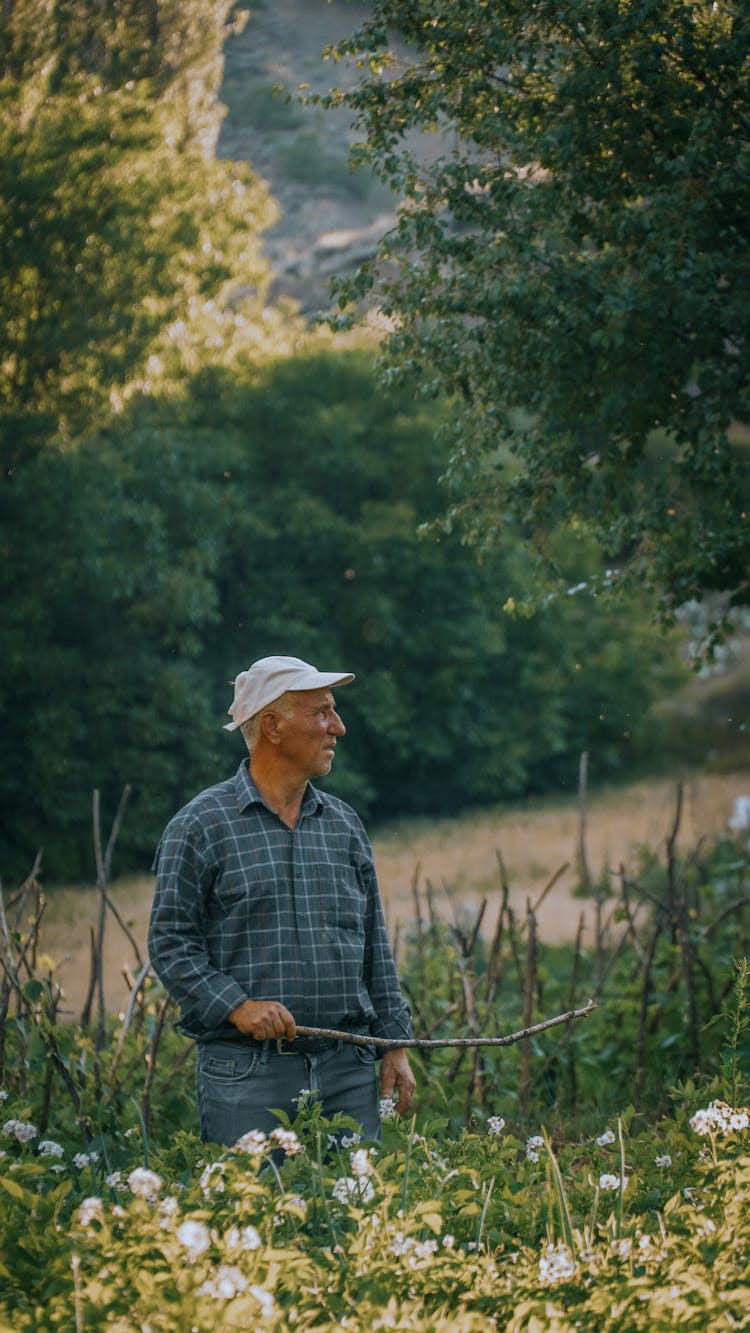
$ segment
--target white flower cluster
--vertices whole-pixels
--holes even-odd
[[[422,1241],[398,1231],[395,1235],[389,1249],[396,1257],[406,1257],[410,1267],[416,1267],[420,1261],[430,1261],[438,1249],[439,1245],[437,1240],[433,1238]],[[445,1248],[451,1248],[450,1244]]]
[[[260,1248],[262,1244],[261,1236],[255,1227],[250,1224],[241,1229],[235,1226],[229,1229],[224,1238],[226,1250],[240,1249],[244,1251],[250,1251]]]
[[[292,1130],[286,1129],[282,1127],[277,1127],[271,1131],[270,1138],[284,1150],[286,1156],[293,1156],[303,1151],[303,1147],[296,1133]]]
[[[664,1169],[668,1168],[672,1166],[672,1159],[670,1154],[666,1153],[661,1155],[657,1155],[654,1159],[654,1162],[657,1167]]]
[[[37,1149],[39,1156],[47,1158],[54,1157],[58,1158],[63,1156],[64,1152],[62,1145],[52,1140],[41,1140]]]
[[[572,1276],[576,1270],[576,1264],[570,1251],[564,1243],[546,1246],[539,1260],[539,1280],[542,1286],[551,1286]]]
[[[176,1233],[177,1240],[186,1250],[190,1259],[196,1259],[209,1247],[211,1240],[209,1229],[203,1222],[188,1220],[181,1224]]]
[[[158,1174],[144,1167],[139,1167],[130,1172],[127,1183],[132,1193],[149,1201],[153,1201],[162,1185],[162,1179]]]
[[[385,1097],[380,1099],[379,1106],[379,1113],[382,1120],[393,1118],[396,1112],[396,1101],[391,1097]]]
[[[535,1135],[528,1138],[526,1145],[526,1156],[528,1161],[535,1162],[539,1162],[539,1154],[538,1150],[544,1146],[544,1140],[542,1136]]]
[[[222,1265],[216,1271],[214,1275],[200,1286],[197,1291],[197,1295],[206,1295],[216,1299],[231,1299],[239,1293],[247,1290],[249,1285],[248,1279],[244,1275],[236,1266]]]
[[[608,1129],[595,1139],[598,1146],[605,1146],[614,1143],[615,1137],[613,1131]]]
[[[361,1179],[373,1173],[373,1168],[368,1149],[362,1148],[350,1153],[350,1163],[352,1172],[355,1177]]]
[[[93,1221],[104,1222],[104,1213],[102,1201],[99,1197],[93,1196],[83,1200],[77,1211],[77,1217],[80,1224],[86,1226],[90,1225]]]
[[[72,1160],[75,1167],[80,1170],[86,1169],[84,1168],[99,1161],[99,1154],[95,1151],[88,1153],[79,1153],[75,1154]]]
[[[494,1115],[488,1117],[487,1124],[488,1133],[493,1136],[499,1136],[505,1128],[506,1122],[502,1116]]]
[[[204,1197],[208,1198],[213,1193],[223,1193],[226,1187],[224,1179],[225,1165],[222,1161],[216,1161],[205,1166],[200,1178],[199,1184]]]
[[[692,1116],[689,1123],[694,1132],[699,1135],[725,1135],[747,1129],[750,1125],[750,1113],[747,1107],[733,1108],[723,1101],[717,1100],[711,1102],[707,1108],[699,1110]]]
[[[5,1136],[14,1137],[21,1143],[29,1142],[33,1138],[38,1137],[38,1130],[31,1122],[24,1122],[17,1119],[9,1119],[3,1125],[2,1132]]]
[[[342,1176],[337,1179],[332,1188],[332,1197],[342,1203],[369,1203],[374,1197],[374,1188],[372,1182],[365,1176],[358,1177]]]
[[[263,1154],[269,1145],[266,1134],[260,1130],[250,1130],[239,1138],[234,1145],[234,1150],[244,1152],[251,1156],[257,1156]]]
[[[603,1191],[624,1190],[627,1186],[627,1178],[625,1177],[621,1180],[618,1175],[611,1173],[602,1173],[599,1178],[599,1189]]]

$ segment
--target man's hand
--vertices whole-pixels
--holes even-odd
[[[398,1088],[398,1099],[395,1112],[404,1116],[411,1106],[416,1086],[416,1082],[410,1066],[406,1051],[401,1048],[387,1050],[382,1059],[380,1074],[380,1099],[389,1098],[396,1100],[394,1094]]]
[[[256,1001],[248,999],[229,1014],[229,1021],[241,1032],[262,1041],[283,1037],[293,1039],[296,1034],[295,1020],[289,1010],[278,1001]]]

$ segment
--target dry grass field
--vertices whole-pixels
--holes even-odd
[[[527,899],[534,903],[551,877],[563,864],[568,866],[539,910],[540,933],[548,942],[571,940],[587,904],[575,896],[580,818],[576,799],[561,803],[541,803],[511,810],[488,811],[452,820],[412,823],[382,831],[373,841],[390,933],[414,918],[413,884],[416,876],[423,891],[429,879],[441,915],[473,912],[483,896],[489,898],[485,921],[489,930],[493,927],[501,897],[497,853],[501,853],[511,887],[511,902],[517,912],[524,913]],[[615,869],[632,860],[635,847],[662,848],[674,820],[675,782],[649,779],[618,790],[590,794],[587,817],[587,859],[594,875],[607,863]],[[98,914],[98,894],[90,888],[59,889],[50,894],[43,934],[43,949],[56,962],[56,974],[65,992],[64,1008],[72,1015],[79,1014],[89,977],[90,933]],[[685,779],[680,842],[685,849],[724,828],[736,797],[750,792],[750,771],[695,776]],[[124,973],[134,971],[134,950],[111,915],[105,941],[105,995],[112,1009],[122,1006],[128,992]],[[149,876],[122,880],[112,886],[112,897],[145,954],[145,940],[153,883]]]

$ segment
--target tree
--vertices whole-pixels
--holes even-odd
[[[0,345],[0,429],[6,478],[28,451],[61,431],[71,436],[122,399],[130,380],[149,378],[157,337],[177,322],[192,320],[207,302],[226,307],[241,288],[249,317],[260,320],[271,274],[260,250],[260,234],[276,215],[266,189],[246,165],[215,161],[212,153],[222,114],[216,96],[229,0],[207,7],[196,0],[181,4],[137,0],[106,7],[94,0],[58,0],[50,5],[31,0],[4,5],[0,26],[0,298],[4,316]]]
[[[465,495],[451,506],[449,520],[462,521],[470,540],[503,540],[514,524],[535,541],[553,587],[560,586],[547,538],[564,518],[597,533],[610,567],[601,584],[641,583],[657,588],[664,621],[687,601],[718,593],[729,609],[750,603],[750,492],[747,437],[737,423],[750,422],[750,79],[750,23],[741,3],[727,0],[375,0],[367,23],[333,54],[360,60],[363,78],[351,92],[334,90],[326,101],[350,106],[365,137],[355,152],[403,197],[397,224],[352,282],[338,285],[340,305],[367,297],[391,319],[387,360],[399,373],[421,375],[426,390],[453,394],[463,406],[447,474]]]
[[[356,671],[360,684],[340,700],[349,732],[333,776],[336,791],[372,817],[446,812],[558,787],[574,777],[580,749],[590,748],[595,776],[617,775],[652,731],[648,708],[673,678],[668,642],[649,631],[639,608],[617,611],[567,598],[531,619],[505,619],[487,610],[502,597],[523,595],[529,580],[528,562],[518,545],[479,562],[454,536],[419,537],[416,528],[437,504],[435,404],[414,405],[411,392],[378,389],[370,350],[324,350],[309,341],[305,351],[262,368],[209,367],[184,382],[181,393],[133,395],[113,421],[71,450],[40,449],[2,489],[4,545],[0,562],[0,727],[5,743],[0,775],[0,867],[5,880],[25,874],[40,844],[49,881],[91,874],[91,789],[100,788],[104,810],[114,810],[124,783],[132,785],[131,805],[118,843],[116,871],[147,868],[166,819],[197,790],[233,771],[244,751],[242,739],[222,732],[236,671],[270,652],[291,652]]]

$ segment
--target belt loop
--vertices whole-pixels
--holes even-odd
[[[260,1055],[260,1063],[265,1064],[268,1060],[271,1043],[272,1042],[268,1039],[263,1040]]]

